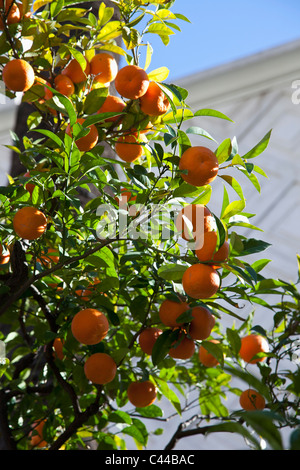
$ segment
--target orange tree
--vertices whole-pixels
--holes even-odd
[[[8,99],[18,94],[34,108],[27,120],[28,131],[22,140],[12,133],[13,144],[7,146],[17,154],[26,171],[0,189],[1,211],[1,384],[0,417],[1,444],[3,449],[65,449],[88,448],[91,440],[98,449],[124,449],[131,438],[139,449],[146,448],[150,432],[146,424],[153,418],[152,432],[171,450],[179,439],[193,435],[226,432],[242,436],[252,448],[261,449],[263,440],[270,449],[299,449],[299,371],[298,366],[299,300],[298,285],[264,277],[262,271],[269,261],[260,254],[269,246],[266,241],[243,235],[243,228],[256,230],[250,219],[238,174],[251,180],[254,190],[260,189],[257,175],[266,175],[255,162],[269,144],[270,132],[244,154],[239,153],[237,139],[227,139],[218,144],[201,125],[201,116],[230,120],[224,113],[211,109],[192,110],[185,102],[189,91],[169,82],[166,66],[151,71],[152,35],[159,36],[163,48],[186,18],[173,10],[174,1],[114,0],[114,9],[100,2],[97,15],[83,8],[74,0],[3,1],[1,7],[0,62]],[[164,411],[167,402],[183,420],[171,439],[163,436],[163,425],[169,418]],[[241,304],[256,305],[272,318],[268,331],[241,310]],[[239,397],[249,388],[252,396],[263,396],[264,409],[251,401],[250,411],[240,407]],[[224,185],[221,213],[217,213],[210,203],[214,186]],[[284,445],[281,429],[289,430],[289,442]],[[228,187],[233,188],[236,199],[229,199]],[[184,126],[191,118],[200,125]],[[115,56],[121,56],[124,66],[118,66]],[[200,347],[205,349],[207,358],[203,361]],[[82,189],[91,197],[82,199]],[[112,19],[115,8],[119,19]],[[106,149],[115,151],[113,159]]]

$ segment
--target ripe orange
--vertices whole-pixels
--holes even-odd
[[[77,289],[75,292],[78,297],[82,300],[86,302],[90,301],[90,298],[93,293],[92,290],[88,289]]]
[[[144,330],[143,330],[139,336],[139,344],[143,352],[149,355],[151,355],[155,343],[158,337],[162,334],[162,330],[158,328],[154,327],[149,327]]]
[[[178,214],[176,218],[175,225],[181,236],[184,240],[191,241],[191,240],[198,241],[200,246],[203,239],[205,232],[213,231],[216,225],[214,217],[206,206],[199,204],[189,204],[182,209]]]
[[[30,433],[31,440],[30,438],[30,445],[33,447],[37,447],[41,448],[46,446],[47,444],[48,443],[44,440],[43,433],[43,429],[46,422],[46,420],[41,420],[33,424],[35,425]]]
[[[54,356],[61,360],[63,360],[64,356],[63,349],[64,344],[64,340],[58,337],[54,339],[53,346],[54,352]]]
[[[95,384],[102,385],[106,384],[112,381],[115,377],[117,370],[117,366],[115,362],[112,357],[105,353],[96,353],[89,356],[84,365],[84,371],[86,378]]]
[[[195,344],[193,339],[187,337],[183,331],[181,335],[178,340],[178,345],[176,340],[176,344],[169,350],[169,355],[174,358],[179,359],[184,359],[182,360],[188,359],[192,357],[195,351]]]
[[[230,243],[229,245],[228,241],[224,241],[224,242],[222,245],[214,255],[212,259],[214,267],[215,267],[216,270],[219,266],[219,263],[222,263],[228,260],[230,248]]]
[[[166,95],[156,82],[150,81],[148,88],[146,92],[140,99],[140,108],[142,112],[150,116],[159,116],[164,114],[168,111],[170,107],[170,103]]]
[[[124,161],[130,163],[136,160],[144,155],[144,148],[142,144],[148,142],[147,138],[143,134],[137,135],[139,134],[129,134],[127,135],[123,135],[118,138],[115,144],[115,150],[117,155]]]
[[[34,240],[42,236],[46,230],[47,226],[47,220],[44,214],[40,211],[34,207],[30,206],[26,206],[18,210],[15,215],[13,219],[13,227],[16,234],[20,237],[24,239],[30,240]]]
[[[6,16],[6,21],[7,25],[9,25],[20,22],[21,20],[21,14],[19,6],[15,4],[17,3],[12,4],[14,0],[6,0],[5,12]],[[1,0],[0,3],[0,30],[4,31],[4,25],[2,17],[2,12],[1,10],[4,10],[4,0]]]
[[[157,394],[155,385],[151,381],[148,380],[140,382],[138,381],[131,382],[127,390],[127,395],[129,400],[134,407],[141,408],[146,407],[151,405],[156,399]]]
[[[217,244],[217,232],[213,231],[203,233],[203,244],[201,248],[196,248],[195,253],[200,262],[207,262],[211,261],[213,265],[216,264],[224,262],[228,259],[229,253],[229,244],[226,240],[216,252]]]
[[[25,185],[25,189],[30,193],[31,196],[33,191],[34,190],[35,186],[33,183],[28,183]],[[24,175],[24,177],[28,177],[29,179],[30,175],[30,172],[26,172]]]
[[[176,321],[179,316],[189,309],[189,305],[185,302],[180,300],[179,302],[174,301],[167,299],[162,302],[159,311],[159,316],[162,323],[167,326],[172,327],[180,326],[180,324]]]
[[[199,146],[195,146],[187,149],[182,155],[179,164],[179,170],[187,170],[187,174],[181,173],[182,178],[188,183],[192,185],[197,187],[207,185],[211,183],[216,177],[218,173],[219,167],[218,161],[216,155],[209,149],[205,147]]]
[[[119,207],[123,207],[127,205],[130,202],[134,202],[138,196],[132,195],[132,192],[124,188],[122,188],[121,191],[121,196],[120,200],[118,197],[115,198],[119,205]]]
[[[86,66],[84,72],[78,61],[74,58],[73,58],[61,72],[61,74],[69,77],[74,84],[77,84],[85,81],[90,73],[90,63],[85,58],[86,62]]]
[[[79,150],[83,152],[86,152],[90,150],[95,147],[98,142],[99,134],[98,136],[98,131],[95,125],[92,124],[89,128],[90,130],[88,134],[76,140],[76,144]],[[71,132],[70,125],[68,125],[66,129],[66,133],[71,136]],[[77,122],[82,125],[83,124],[85,120],[82,118],[78,118]]]
[[[30,8],[30,5],[27,4],[27,8],[24,10],[24,7],[23,2],[17,2],[17,5],[20,11],[20,17],[26,19],[32,17],[32,13],[31,11],[27,11],[25,10],[28,8]]]
[[[26,61],[22,59],[13,59],[4,66],[2,74],[2,78],[7,88],[13,91],[18,92],[24,92],[28,90],[34,84],[35,78],[35,74],[34,70],[30,64]]]
[[[45,266],[48,266],[52,264],[53,263],[58,263],[59,261],[59,253],[58,249],[52,248],[48,248],[47,252],[43,251],[42,252],[40,258],[37,259],[37,261],[41,264]]]
[[[244,410],[248,411],[259,410],[263,410],[265,407],[265,400],[263,396],[258,392],[252,389],[250,389],[243,391],[241,395],[239,401],[240,401],[240,405]]]
[[[206,299],[211,297],[216,294],[220,286],[220,278],[216,270],[212,267],[208,265],[202,264],[195,264],[187,268],[183,275],[182,280],[182,284],[186,294],[192,298],[197,299]]]
[[[239,353],[240,357],[247,363],[254,364],[264,361],[267,357],[261,357],[254,359],[253,358],[256,354],[261,353],[265,353],[269,352],[269,345],[265,337],[255,334],[251,334],[242,338],[241,339],[241,347]]]
[[[128,65],[120,69],[115,79],[115,87],[118,93],[123,97],[132,100],[138,99],[145,94],[149,86],[149,79],[147,74],[145,70],[135,65]]]
[[[87,345],[93,345],[98,343],[104,339],[108,332],[109,328],[109,324],[107,319],[105,315],[101,312],[95,309],[91,308],[87,308],[80,311],[73,317],[71,325],[71,330],[74,337],[81,343]]]
[[[198,350],[199,359],[202,364],[207,367],[214,367],[219,364],[218,360],[212,354],[207,351],[203,345],[200,345],[199,352]],[[217,340],[213,339],[209,341],[216,344],[221,343]]]
[[[3,255],[3,247],[0,243],[0,265],[3,265],[8,263],[10,259],[10,252],[7,250]]]
[[[190,324],[189,330],[189,334],[193,340],[204,340],[209,337],[213,328],[215,324],[215,318],[212,314],[208,308],[199,306],[197,306],[192,309],[192,313],[193,319]]]
[[[108,95],[100,108],[97,112],[99,115],[100,113],[113,112],[118,113],[123,111],[126,106],[125,102],[119,97],[111,95]],[[109,118],[105,119],[106,122],[115,122],[121,118],[121,116],[116,116]]]
[[[75,93],[75,87],[73,82],[72,81],[67,75],[60,74],[55,77],[54,81],[55,85],[55,89],[60,93],[68,97]]]
[[[114,80],[115,80],[116,76],[118,72],[118,67],[117,63],[115,59],[112,55],[108,53],[104,52],[97,54],[91,59],[90,64],[90,74],[94,76],[94,80],[96,83],[100,83],[104,85],[108,84]]]

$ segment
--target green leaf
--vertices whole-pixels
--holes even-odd
[[[175,332],[176,334],[171,330],[168,329],[163,332],[157,339],[154,345],[151,358],[154,366],[159,364],[166,356],[177,337],[177,333]]]
[[[159,386],[159,389],[162,394],[169,400],[176,410],[179,415],[181,415],[181,407],[180,400],[172,389],[170,389],[166,381],[161,379],[157,377],[156,380]]]
[[[241,346],[241,340],[239,335],[237,331],[233,329],[227,328],[226,331],[227,338],[233,352],[236,357],[238,357]]]
[[[122,26],[120,21],[111,21],[105,25],[100,31],[100,32],[97,37],[97,40],[100,42],[107,41],[113,39],[114,39],[119,36],[120,36],[122,30]]]
[[[271,135],[272,130],[271,129],[255,147],[254,147],[242,157],[245,161],[246,160],[257,157],[259,155],[267,148]]]
[[[116,423],[121,423],[132,424],[132,419],[129,414],[121,410],[116,410],[109,414],[108,421]]]
[[[223,423],[205,427],[205,435],[206,435],[219,432],[224,433],[228,432],[231,433],[235,434],[239,434],[251,442],[255,447],[258,451],[261,448],[259,444],[259,441],[253,436],[251,432],[246,429],[243,425],[237,422],[225,422]]]
[[[35,129],[35,132],[37,132],[44,135],[49,138],[59,146],[59,148],[63,148],[63,144],[64,145],[61,139],[55,134],[51,131],[42,129]]]
[[[123,433],[129,435],[135,439],[138,442],[145,446],[146,446],[148,439],[148,432],[146,427],[144,423],[141,421],[133,417],[132,421],[132,425],[127,427],[122,430]]]
[[[202,341],[201,344],[207,351],[217,359],[221,366],[222,368],[224,364],[224,354],[222,349],[220,345],[218,344],[213,343],[209,341]]]
[[[149,25],[147,29],[147,33],[150,33],[157,34],[160,36],[166,36],[173,35],[174,33],[171,28],[170,28],[163,23],[153,23]]]
[[[191,134],[200,135],[200,136],[208,138],[208,139],[213,141],[216,142],[216,141],[208,132],[201,128],[196,126],[191,126],[193,127],[189,127],[186,131],[187,134]]]
[[[136,411],[142,416],[148,418],[156,418],[161,417],[163,416],[163,412],[161,408],[154,404],[144,408],[136,408]]]
[[[155,81],[158,82],[162,82],[167,79],[167,78],[169,74],[169,70],[167,67],[163,66],[148,73],[148,76],[149,80]]]
[[[239,200],[241,201],[234,201],[229,204],[224,210],[222,214],[222,219],[229,219],[235,215],[240,213],[241,212],[242,212],[245,207],[245,201],[243,200]]]
[[[217,158],[220,166],[220,164],[221,164],[227,160],[231,154],[232,150],[232,145],[231,140],[229,137],[228,139],[224,140],[218,147],[215,152]]]
[[[172,264],[171,264],[160,267],[158,271],[158,275],[162,278],[168,281],[181,282],[183,274],[186,271],[187,267],[183,265],[175,264],[176,263]]]
[[[239,253],[239,256],[244,256],[256,253],[259,253],[265,250],[270,246],[272,246],[270,244],[261,240],[259,240],[251,238],[252,239],[249,239],[243,240],[243,251]]]
[[[242,415],[243,420],[256,431],[258,435],[264,439],[270,446],[274,450],[283,450],[283,446],[282,439],[280,433],[278,429],[274,423],[277,421],[282,421],[283,419],[280,415],[266,410],[260,411],[255,411],[248,412],[243,412]]]
[[[222,113],[218,111],[211,109],[210,109],[204,108],[206,109],[201,109],[195,112],[194,115],[195,116],[206,116],[215,117],[227,120],[233,122],[231,119]]]
[[[220,175],[220,177],[230,185],[235,191],[238,195],[242,201],[246,201],[245,200],[242,188],[241,186],[235,178],[229,175]]]

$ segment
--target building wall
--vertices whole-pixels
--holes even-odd
[[[9,174],[10,168],[10,158],[11,150],[4,146],[12,144],[10,136],[10,132],[14,127],[16,111],[16,103],[12,102],[11,100],[5,99],[3,95],[0,95],[0,156],[0,186],[4,186],[8,183],[7,174]]]

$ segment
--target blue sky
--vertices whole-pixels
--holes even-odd
[[[150,70],[166,65],[170,71],[169,80],[178,78],[256,53],[275,46],[300,38],[300,0],[295,0],[176,0],[171,11],[184,14],[192,23],[181,22],[177,23],[182,30],[171,37],[170,43],[167,47],[163,45],[159,38],[148,37],[154,49]]]

